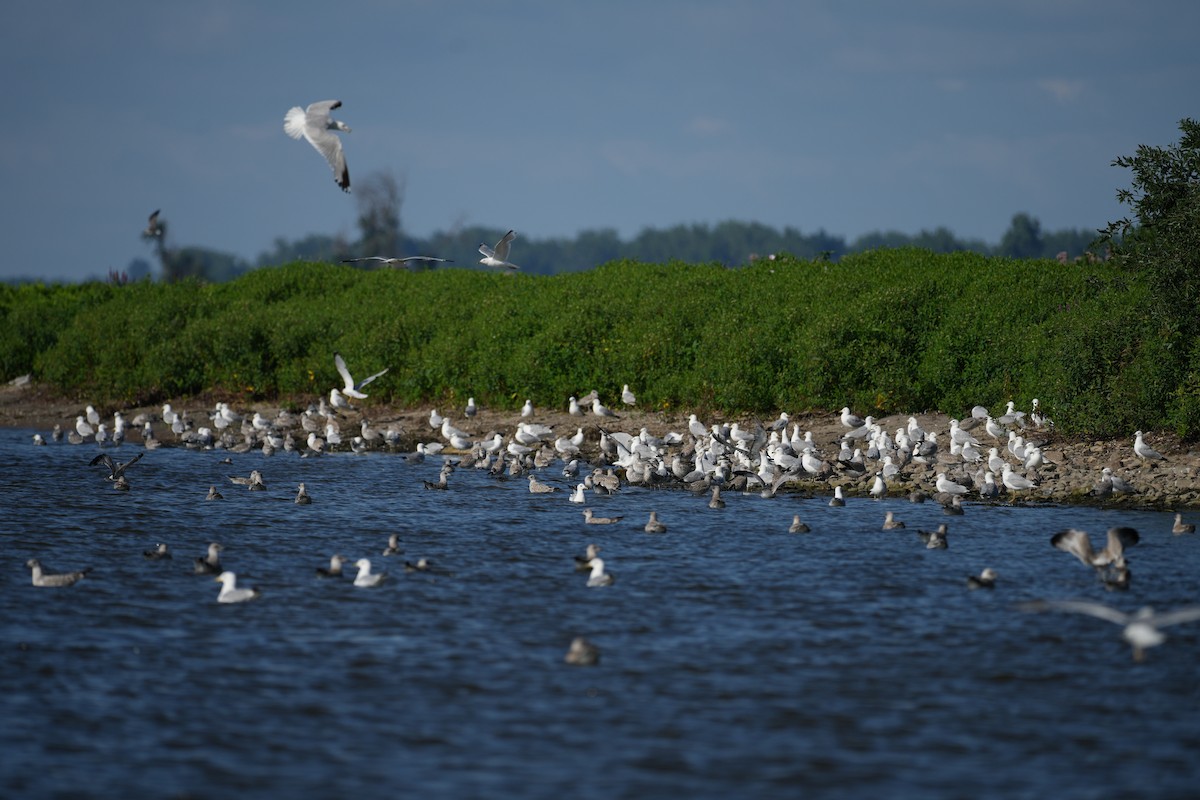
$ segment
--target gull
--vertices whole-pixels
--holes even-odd
[[[389,556],[401,554],[403,552],[399,546],[399,539],[398,534],[394,533],[389,535],[388,545],[382,552],[382,556]]]
[[[1006,488],[1014,492],[1029,489],[1035,488],[1036,484],[1028,479],[1014,472],[1011,466],[1006,463],[1003,468],[1002,475],[1002,482]]]
[[[1099,568],[1112,564],[1124,565],[1124,548],[1136,545],[1141,538],[1134,528],[1124,527],[1113,527],[1108,530],[1106,536],[1106,546],[1099,551],[1095,550],[1087,533],[1077,529],[1068,529],[1054,534],[1050,541],[1053,547],[1075,555],[1083,564]]]
[[[1165,460],[1164,456],[1146,444],[1143,438],[1143,432],[1139,430],[1135,432],[1134,452],[1142,461],[1153,460]]]
[[[545,493],[551,493],[557,491],[558,488],[538,480],[534,474],[529,474],[529,489],[530,493],[540,494]]]
[[[512,241],[516,238],[513,230],[509,230],[497,243],[493,249],[482,242],[477,250],[485,257],[479,261],[485,266],[517,270],[521,267],[507,261]]]
[[[1063,611],[1088,615],[1122,626],[1122,636],[1132,647],[1133,660],[1141,662],[1144,658],[1145,650],[1162,644],[1166,639],[1160,628],[1200,620],[1200,606],[1189,606],[1163,613],[1156,613],[1151,607],[1144,607],[1131,615],[1105,605],[1086,601],[1068,600],[1023,602],[1018,608],[1030,612]]]
[[[429,422],[430,428],[436,430],[441,428],[445,418],[440,414],[436,408],[430,411]]]
[[[146,238],[157,238],[163,235],[164,229],[158,220],[161,208],[151,213],[148,218],[148,223],[146,229],[142,232],[142,236]]]
[[[220,562],[219,554],[223,549],[222,545],[214,541],[208,546],[207,555],[203,557],[197,557],[194,562],[194,574],[219,574],[223,571]]]
[[[393,257],[371,256],[346,259],[342,259],[342,263],[353,263],[367,261],[372,261],[393,267],[404,268],[413,263],[429,264],[432,263],[453,263],[453,259],[448,259],[430,256],[418,255],[417,256],[399,257]]]
[[[575,396],[570,396],[568,403],[568,414],[575,416],[582,416],[584,413]]]
[[[606,517],[598,517],[594,515],[592,509],[585,509],[583,512],[586,524],[614,524],[622,520],[624,516]]]
[[[877,500],[885,496],[889,490],[884,479],[881,475],[877,474],[874,479],[873,485],[869,492],[870,496]]]
[[[726,502],[720,495],[720,485],[713,485],[711,497],[708,504],[709,508],[718,509],[726,508]]]
[[[637,404],[636,397],[630,389],[628,384],[624,384],[622,392],[622,402],[626,405],[632,406]]]
[[[331,111],[341,106],[341,100],[327,100],[310,104],[305,110],[298,106],[291,108],[285,116],[284,131],[294,139],[305,138],[328,162],[333,172],[335,181],[344,192],[350,192],[350,179],[340,138],[329,131],[334,130],[350,132],[350,128],[342,122],[332,119]]]
[[[834,486],[834,496],[829,500],[829,505],[833,507],[845,507],[845,501],[841,486]]]
[[[591,560],[597,557],[601,549],[598,545],[591,543],[587,545],[585,556],[574,556],[575,566],[576,571],[588,571],[591,569],[590,564]]]
[[[946,476],[946,472],[937,473],[936,488],[939,493],[958,495],[966,494],[968,490],[966,486],[950,480]]]
[[[87,420],[91,425],[96,426],[100,423],[100,416],[94,406],[89,404],[85,407],[85,412]]]
[[[650,513],[649,518],[644,527],[644,531],[647,533],[665,533],[667,529],[666,525],[659,520],[658,520],[656,512],[652,510]]]
[[[44,437],[41,436],[41,434],[35,433],[32,438],[34,446],[45,446],[46,444]]]
[[[151,560],[168,560],[174,558],[168,549],[168,545],[164,543],[159,543],[154,550],[147,551],[143,551],[144,558]]]
[[[359,390],[387,372],[388,368],[374,374],[356,383],[347,369],[344,359],[338,352],[334,353],[335,366],[344,383],[344,387],[339,391],[344,395],[357,399],[366,399],[367,395]]]
[[[94,435],[96,429],[88,422],[87,422],[83,415],[78,415],[77,418],[75,427],[78,435],[84,438]]]
[[[418,571],[423,572],[430,571],[431,565],[430,561],[426,558],[423,557],[418,559],[415,563],[407,561],[405,561],[404,566],[405,571],[409,573]]]
[[[223,499],[223,495],[218,492],[215,485],[211,485],[208,493],[205,499],[208,500],[219,500]]]
[[[997,574],[992,568],[986,568],[977,576],[968,576],[967,581],[968,587],[973,590],[983,588],[990,589],[994,588]]]
[[[806,533],[810,532],[810,527],[801,521],[799,515],[797,514],[793,516],[793,520],[789,528],[789,533]]]
[[[101,453],[88,463],[90,467],[98,464],[102,464],[109,470],[110,474],[106,476],[106,480],[115,481],[119,479],[123,476],[126,469],[138,461],[144,456],[144,451],[125,463],[117,462],[105,453]]]
[[[527,398],[522,408],[520,413],[521,417],[531,417],[534,413],[534,408],[531,400]]]
[[[472,418],[476,416],[478,409],[473,396],[468,398],[468,401],[464,410],[465,416]]]
[[[387,573],[371,573],[371,564],[369,559],[364,558],[360,558],[353,564],[358,568],[358,572],[354,582],[355,587],[373,587],[378,585],[384,578]]]
[[[230,481],[234,484],[247,486],[252,491],[261,491],[267,488],[264,483],[261,472],[256,469],[251,471],[249,477],[232,476],[228,476]]]
[[[599,648],[583,637],[576,637],[572,641],[567,652],[564,657],[564,662],[571,665],[584,666],[591,666],[598,663],[600,655]]]
[[[26,562],[26,566],[31,569],[33,586],[54,588],[70,586],[83,579],[85,575],[92,571],[91,566],[82,570],[65,573],[46,573],[41,563],[36,559],[31,559]]]
[[[581,504],[586,502],[585,495],[585,484],[579,483],[568,499],[569,502]]]
[[[587,583],[587,587],[601,587],[613,585],[616,577],[611,573],[605,572],[605,565],[603,559],[594,556],[587,564],[592,568]]]
[[[1172,530],[1173,534],[1190,534],[1195,533],[1196,528],[1195,524],[1182,522],[1182,513],[1176,513]]]
[[[936,531],[931,532],[922,530],[918,530],[918,534],[925,543],[927,549],[947,549],[948,545],[947,538],[948,528],[946,524],[941,524]]]
[[[223,584],[217,598],[219,603],[235,603],[244,602],[258,598],[261,594],[260,590],[254,587],[248,588],[237,588],[237,580],[235,572],[224,571],[213,580]]]
[[[893,511],[887,511],[882,527],[883,530],[888,530],[903,529],[905,526],[904,522],[896,519],[895,519]]]
[[[1015,411],[1015,402],[1011,400],[1007,402],[1006,413],[1000,416],[997,421],[1003,425],[1016,424],[1024,429],[1024,424],[1023,419],[1026,413],[1019,411]]]
[[[842,408],[840,415],[841,424],[846,427],[852,429],[857,429],[863,427],[866,423],[864,419],[851,413],[849,406]]]
[[[295,504],[311,504],[311,497],[307,494],[305,485],[302,481],[298,486],[298,491],[294,499]]]
[[[593,401],[593,413],[597,416],[601,417],[620,418],[617,414],[607,407],[603,405],[598,398]]]
[[[321,577],[343,577],[343,566],[347,560],[345,557],[339,554],[335,554],[330,559],[329,567],[316,567],[316,574]]]

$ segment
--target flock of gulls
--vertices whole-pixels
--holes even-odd
[[[821,480],[834,488],[829,507],[845,507],[844,486],[870,483],[868,498],[888,497],[910,465],[937,472],[933,485],[906,492],[909,501],[939,503],[947,516],[964,514],[963,498],[1018,500],[1035,487],[1044,458],[1039,441],[1052,424],[1034,399],[1031,413],[1016,411],[1012,402],[996,417],[979,406],[964,420],[950,420],[948,432],[923,431],[916,418],[890,433],[872,419],[841,409],[836,453],[820,445],[785,413],[770,423],[705,425],[692,413],[685,430],[654,437],[643,426],[637,435],[613,429],[619,413],[603,404],[597,392],[567,400],[567,412],[576,430],[560,434],[533,419],[537,411],[528,399],[508,431],[475,436],[435,410],[430,412],[428,440],[404,449],[415,438],[396,423],[377,428],[350,403],[368,399],[364,389],[389,371],[385,368],[356,381],[341,354],[334,353],[334,365],[343,383],[301,413],[240,414],[224,402],[194,416],[165,404],[158,415],[138,415],[128,422],[116,411],[110,427],[90,404],[65,437],[75,445],[90,440],[102,449],[88,466],[103,466],[115,490],[130,491],[129,469],[160,445],[153,423],[164,425],[180,447],[247,452],[255,448],[267,457],[280,450],[308,458],[341,448],[359,453],[389,448],[411,463],[441,457],[439,480],[423,482],[427,490],[446,490],[456,469],[474,468],[495,477],[524,478],[532,494],[564,493],[568,502],[587,506],[589,496],[613,495],[626,485],[677,486],[708,499],[710,508],[723,508],[722,492],[756,493],[771,499],[787,484],[809,485]],[[1162,628],[1200,619],[1200,605],[1159,614],[1147,608],[1130,615],[1099,603],[1054,599],[1019,605],[1029,612],[1059,611],[1086,615],[1119,624],[1136,660],[1164,640]],[[1100,547],[1082,529],[1055,533],[1048,542],[1088,566],[1107,590],[1127,590],[1132,579],[1126,552],[1142,538],[1132,527],[1112,527]],[[195,573],[213,575],[220,584],[218,603],[241,603],[261,597],[258,588],[238,586],[236,574],[221,565],[222,544],[215,542],[194,563]],[[372,571],[372,560],[335,555],[315,572],[321,577],[341,577],[345,568],[355,569],[354,587],[379,587],[388,573]],[[586,587],[610,587],[616,582],[594,542],[575,561],[576,570],[587,572]],[[89,570],[53,574],[34,558],[27,561],[34,587],[68,587],[82,580]],[[1135,490],[1106,467],[1092,492],[1097,498]],[[139,433],[144,449],[126,463],[116,460],[106,449],[123,443],[130,429]],[[597,647],[577,638],[564,658],[570,664],[595,664],[599,659]],[[948,523],[917,532],[920,542],[931,551],[950,547]],[[990,590],[998,586],[998,571],[989,567],[965,579],[970,590]],[[267,491],[263,473],[256,468],[247,476],[229,476],[230,484],[251,491]],[[1166,460],[1137,431],[1133,447],[1136,457],[1150,463]],[[580,509],[586,525],[619,525],[622,516],[603,517],[584,507]],[[642,528],[648,534],[666,534],[668,526],[652,509]],[[879,526],[885,531],[904,531],[905,523],[889,510]],[[1176,514],[1173,535],[1195,534],[1195,527]],[[166,543],[144,554],[147,559],[172,558]],[[796,515],[787,530],[801,535],[813,530]],[[627,408],[636,407],[636,397],[626,384],[619,401]],[[296,505],[314,502],[302,482],[294,495]],[[403,564],[406,571],[432,571],[428,559]],[[384,557],[401,553],[395,533],[382,553]],[[479,408],[471,397],[463,412],[469,422]],[[557,466],[571,490],[547,476]],[[216,486],[209,487],[207,500],[223,499]],[[62,426],[55,426],[51,439],[63,440]],[[503,240],[494,251],[496,259],[505,257]],[[34,444],[46,445],[45,437],[35,433]]]

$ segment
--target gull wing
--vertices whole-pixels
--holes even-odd
[[[352,377],[348,370],[344,360],[340,353],[335,352],[335,366],[344,383],[345,390],[352,390],[356,388]]]
[[[497,260],[503,261],[507,261],[509,254],[511,242],[515,239],[515,234],[513,230],[509,230],[502,238],[495,247],[494,255]]]
[[[1161,614],[1155,614],[1148,620],[1155,628],[1160,628],[1192,621],[1200,620],[1200,606],[1189,606]]]
[[[1089,566],[1093,566],[1094,550],[1086,532],[1076,529],[1068,529],[1055,534],[1050,541],[1054,547],[1074,555],[1083,563]]]
[[[350,186],[350,180],[340,138],[324,128],[317,128],[310,123],[305,127],[304,136],[322,155],[328,162],[334,174],[335,182],[346,192]]]
[[[486,257],[490,258],[494,258],[496,256],[496,252],[490,247],[485,244],[481,243],[479,246],[478,251],[479,252]]]
[[[385,368],[385,369],[366,378],[356,384],[354,388],[357,389],[361,389],[379,377],[387,373],[390,368]]]

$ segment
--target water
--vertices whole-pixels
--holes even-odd
[[[440,463],[411,465],[392,455],[244,456],[161,448],[129,469],[133,492],[113,492],[87,446],[31,446],[28,431],[0,430],[0,456],[8,463],[0,583],[0,797],[389,797],[418,793],[445,796],[612,797],[1195,797],[1200,788],[1200,623],[1170,628],[1167,642],[1136,664],[1117,627],[1086,616],[1022,613],[1014,604],[1034,598],[1086,598],[1133,610],[1145,604],[1165,609],[1200,601],[1200,538],[1172,536],[1166,513],[968,505],[966,516],[946,517],[937,505],[851,499],[839,510],[822,498],[727,496],[723,511],[682,491],[632,489],[589,503],[600,516],[626,515],[621,526],[587,526],[565,493],[530,495],[525,479],[501,481],[461,468],[445,492],[423,490]],[[1069,525],[1100,534],[1113,524],[1133,525],[1144,537],[1128,555],[1135,579],[1128,593],[1107,593],[1089,568],[1047,544],[1051,533]],[[210,540],[224,543],[223,564],[265,594],[252,604],[218,605],[213,578],[190,574]],[[391,577],[370,591],[314,575],[334,552],[370,559]],[[56,570],[95,567],[84,582],[67,589],[32,588],[24,561],[34,556]],[[616,585],[588,590],[571,557],[598,542]],[[561,658],[575,635],[585,635],[602,649],[597,667],[568,667]],[[950,523],[950,549],[928,552],[913,531]],[[964,579],[989,565],[1001,574],[996,590],[968,592]],[[261,468],[270,491],[251,493],[227,482]],[[402,563],[424,556],[446,572],[405,574]],[[149,562],[140,555],[161,540],[171,545],[173,561]],[[670,526],[663,536],[640,531],[651,508]],[[878,530],[888,508],[909,526],[904,532]],[[399,532],[404,555],[380,556],[390,532]],[[290,502],[301,480],[314,498],[310,507]],[[809,535],[785,532],[795,513],[814,529]],[[223,503],[203,500],[210,483],[226,494]]]

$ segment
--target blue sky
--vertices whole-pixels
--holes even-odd
[[[1200,3],[1091,0],[849,2],[654,0],[595,2],[139,2],[104,3],[18,0],[6,7],[0,52],[10,110],[0,131],[0,173],[5,189],[0,278],[23,274],[64,281],[99,275],[151,253],[138,236],[150,211],[162,207],[174,244],[205,246],[253,259],[278,237],[296,239],[313,232],[356,237],[354,196],[340,193],[320,155],[281,130],[288,107],[340,98],[339,118],[354,130],[342,135],[353,182],[385,169],[406,181],[403,226],[418,236],[467,224],[514,228],[524,237],[568,236],[606,226],[629,238],[646,227],[739,220],[845,235],[947,226],[960,236],[998,241],[1015,212],[1029,212],[1047,229],[1099,227],[1124,214],[1114,195],[1130,178],[1110,162],[1144,144],[1176,143],[1180,118],[1200,115]]]

